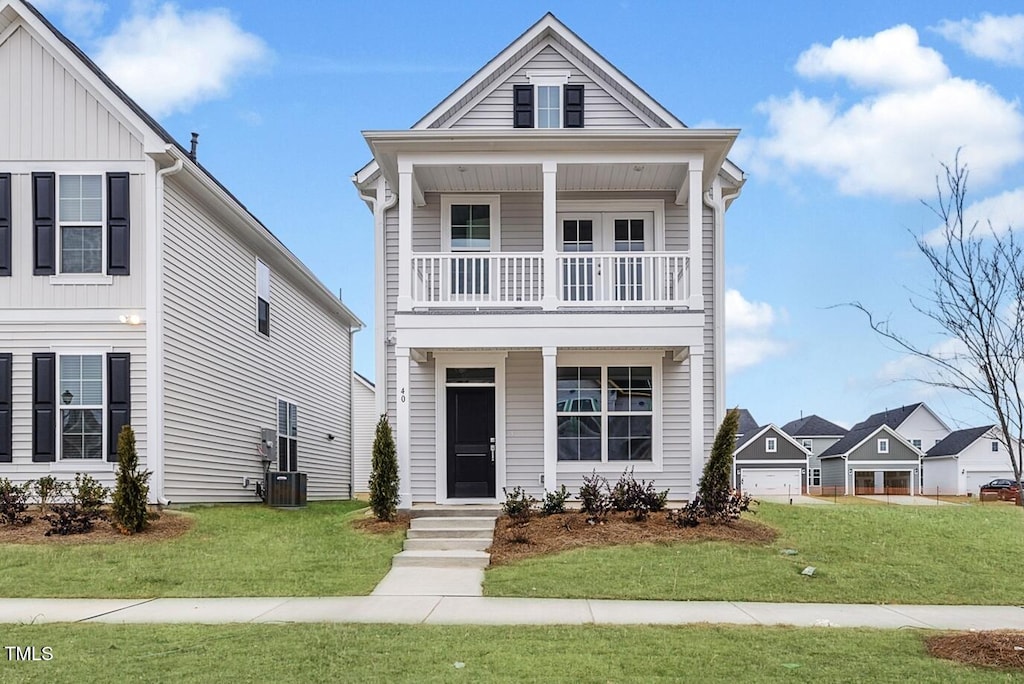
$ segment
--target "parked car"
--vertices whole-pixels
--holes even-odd
[[[1018,486],[1015,481],[1008,479],[996,479],[980,487],[980,494],[983,499],[987,494],[997,496],[999,500],[1015,501],[1018,496]]]

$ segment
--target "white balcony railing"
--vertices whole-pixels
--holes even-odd
[[[550,267],[555,269],[556,292],[554,298],[560,306],[625,306],[686,305],[689,298],[689,256],[683,253],[641,252],[615,253],[560,253]],[[544,270],[547,266],[541,254],[442,253],[422,254],[413,257],[412,300],[414,306],[441,307],[447,306],[502,307],[541,306],[544,298]]]

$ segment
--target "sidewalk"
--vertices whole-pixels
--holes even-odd
[[[785,625],[805,627],[863,627],[889,629],[906,627],[951,630],[1024,630],[1024,608],[1017,606],[953,606],[761,603],[751,602],[692,602],[499,598],[456,596],[369,596],[357,597],[163,599],[137,600],[88,599],[0,599],[0,624],[83,623],[197,623],[201,624],[306,622],[477,625],[577,625],[586,624],[609,625],[638,624],[678,625],[691,624]]]

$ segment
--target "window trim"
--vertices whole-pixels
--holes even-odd
[[[631,352],[560,352],[556,358],[556,368],[571,367],[597,366],[602,368],[602,399],[607,391],[607,369],[611,366],[650,366],[652,373],[652,459],[648,461],[608,461],[607,427],[607,400],[602,402],[602,459],[598,461],[560,461],[555,453],[556,472],[571,473],[583,472],[588,473],[596,469],[600,472],[617,471],[630,467],[637,472],[662,472],[664,459],[663,448],[664,355],[659,353]],[[618,412],[611,415],[624,415]]]
[[[441,199],[441,220],[442,234],[441,245],[444,252],[456,254],[480,254],[497,253],[501,251],[500,210],[500,194],[481,194],[471,193],[469,194],[442,194]],[[456,249],[452,247],[452,225],[451,206],[456,204],[488,205],[490,209],[490,243],[487,250],[473,249]]]
[[[268,338],[270,337],[271,299],[272,286],[271,288],[272,273],[268,265],[257,256],[255,259],[255,284],[256,306],[256,332]],[[266,331],[261,329],[261,325],[260,306],[261,302],[265,302],[267,308]],[[261,267],[266,271],[266,298],[263,297],[263,280],[261,271]]]
[[[299,451],[300,437],[298,429],[298,415],[299,403],[285,396],[277,395],[275,402],[275,431],[277,439],[277,464],[279,472],[300,472],[299,467]],[[295,435],[293,436],[281,433],[279,419],[280,405],[282,402],[289,406],[294,406],[296,416]],[[295,442],[295,469],[293,470],[280,468],[282,455],[280,451],[281,438]]]
[[[990,448],[992,453],[998,453],[1000,450],[1000,440],[990,440]]]
[[[570,72],[560,72],[554,73],[545,71],[541,72],[527,71],[528,82],[533,88],[533,130],[555,130],[564,129],[565,103],[564,86],[570,82]],[[540,102],[539,91],[540,87],[555,87],[558,91],[559,102],[556,120],[558,125],[544,127],[540,126]]]
[[[810,479],[809,486],[821,486],[821,468],[819,467],[817,468],[812,468],[810,471]]]
[[[641,199],[637,200],[561,200],[557,202],[556,213],[556,250],[561,253],[563,249],[561,228],[563,219],[595,219],[594,229],[596,238],[599,231],[610,230],[613,243],[614,241],[614,218],[649,218],[638,214],[654,214],[649,238],[645,235],[645,250],[660,252],[665,251],[665,201],[661,199]],[[609,247],[604,244],[604,231],[600,241],[595,239],[595,252],[614,252],[614,244]],[[605,221],[612,221],[607,230],[605,227]]]
[[[56,434],[55,457],[51,464],[58,465],[57,470],[62,470],[58,464],[70,465],[87,464],[104,464],[96,470],[108,470],[117,465],[107,461],[107,434],[108,428],[107,403],[108,387],[107,366],[107,356],[110,352],[109,348],[64,348],[52,350],[56,357],[55,370],[55,395],[57,411],[55,423]],[[100,358],[101,384],[101,400],[99,405],[90,404],[86,406],[68,407],[62,402],[60,395],[60,382],[62,358],[72,356],[95,356]],[[100,457],[95,459],[90,458],[68,459],[63,456],[63,412],[73,408],[86,408],[92,410],[99,409],[101,417],[101,442]]]
[[[102,284],[113,281],[106,271],[108,254],[107,233],[107,212],[108,188],[106,187],[107,177],[105,172],[94,172],[87,169],[76,173],[56,173],[55,203],[55,226],[56,270],[54,275],[49,277],[54,284]],[[97,176],[100,180],[100,217],[97,222],[87,221],[65,221],[61,215],[61,196],[60,191],[63,178]],[[63,267],[63,231],[65,227],[77,227],[98,228],[101,236],[100,269],[97,273],[64,272]]]
[[[913,446],[919,450],[922,450],[923,446],[923,440],[919,439],[911,439],[910,441],[912,446]]]
[[[814,451],[813,450],[813,439],[803,438],[801,441],[801,446],[807,451],[809,455],[813,455]]]
[[[890,453],[889,446],[889,438],[879,438],[877,441],[877,454],[886,454]]]
[[[778,453],[778,439],[775,437],[765,437],[765,453]]]

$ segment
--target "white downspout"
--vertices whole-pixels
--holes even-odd
[[[730,203],[740,195],[742,188],[737,188],[733,193],[723,194],[720,177],[715,177],[710,190],[703,195],[705,205],[713,210],[714,241],[714,276],[713,331],[715,386],[715,406],[714,417],[716,428],[721,424],[725,414],[725,339],[724,332],[725,322],[724,301],[725,297],[724,234],[725,212]]]
[[[385,233],[386,212],[397,204],[398,197],[394,192],[388,200],[385,180],[382,176],[378,178],[373,194],[360,191],[360,197],[372,207],[374,220],[375,270],[375,317],[374,321],[375,367],[375,389],[376,411],[378,417],[387,412],[388,383],[387,372],[387,302],[386,297],[385,250],[386,246]]]
[[[147,466],[152,473],[151,496],[160,506],[172,503],[164,495],[164,414],[163,307],[164,179],[179,172],[183,169],[183,160],[178,158],[172,166],[157,170],[152,188],[154,229],[152,237],[153,243],[147,254],[147,287],[146,291],[147,309],[147,401],[148,431]]]

